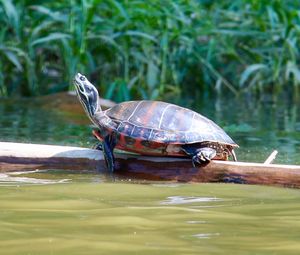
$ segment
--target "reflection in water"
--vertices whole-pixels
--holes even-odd
[[[47,179],[43,178],[41,179],[34,177],[34,178],[23,176],[19,176],[25,174],[27,175],[31,173],[35,173],[38,171],[34,171],[30,172],[22,172],[4,173],[0,173],[0,187],[3,186],[14,186],[22,184],[23,185],[27,184],[30,185],[34,184],[37,185],[56,184],[62,183],[66,183],[70,181],[70,179],[61,179],[55,180]]]
[[[21,99],[17,101],[2,101],[0,104],[0,140],[5,141],[31,142],[49,144],[70,144],[83,145],[89,147],[93,146],[89,143],[92,141],[91,130],[89,126],[76,124],[76,114],[74,122],[68,118],[67,120],[65,115],[54,108],[48,109],[44,108],[40,103],[35,103],[35,100]]]
[[[274,163],[293,164],[300,164],[300,158],[298,157],[300,150],[300,112],[299,103],[294,102],[284,95],[281,99],[276,102],[261,102],[252,98],[250,99],[244,98],[228,100],[228,98],[220,98],[211,103],[207,109],[208,115],[218,123],[225,128],[241,147],[236,151],[238,155],[238,159],[244,161],[250,161],[263,162],[270,154],[274,150],[278,150],[279,153]]]
[[[170,205],[176,205],[183,204],[207,202],[221,201],[221,199],[213,197],[189,197],[175,196],[171,196],[167,198],[167,200],[161,202],[161,204]]]

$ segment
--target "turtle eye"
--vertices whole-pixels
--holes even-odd
[[[86,80],[84,76],[81,76],[80,79],[81,81],[85,81]]]

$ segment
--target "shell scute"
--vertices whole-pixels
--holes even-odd
[[[148,140],[151,132],[151,129],[142,127],[135,127],[131,135],[133,137],[145,140]]]
[[[160,143],[172,143],[180,144],[206,142],[214,142],[237,146],[235,142],[216,124],[207,118],[191,110],[175,105],[158,101],[130,101],[128,102],[121,103],[105,111],[105,115],[112,119],[115,122],[119,123],[117,130],[119,132],[123,135],[132,137],[141,140],[153,141]]]

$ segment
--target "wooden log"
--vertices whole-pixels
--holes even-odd
[[[103,171],[105,170],[103,157],[101,151],[84,148],[64,146],[46,145],[37,144],[19,143],[0,142],[0,172],[4,172],[24,170],[37,168],[40,169],[47,169],[51,168],[60,169],[69,169],[80,170],[87,169]]]
[[[122,154],[116,153],[116,170],[115,174],[132,178],[137,178],[149,180],[162,180],[186,182],[228,182],[248,184],[256,184],[275,185],[300,188],[300,166],[294,165],[267,164],[259,163],[220,161],[214,161],[203,167],[192,167],[191,160],[184,158],[160,157],[148,157],[130,154]],[[106,171],[103,155],[100,151],[90,149],[74,147],[46,145],[11,143],[6,143],[0,142],[0,172],[41,169],[66,169],[75,170]]]

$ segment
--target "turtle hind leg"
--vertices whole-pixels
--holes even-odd
[[[216,155],[216,150],[212,148],[206,147],[201,148],[197,149],[195,153],[192,158],[192,163],[194,167],[198,164],[201,166],[201,165],[205,165],[209,163]]]
[[[110,172],[113,172],[115,168],[115,159],[113,153],[114,148],[116,144],[116,142],[113,135],[109,135],[105,137],[102,144],[102,148],[105,161],[107,167]]]
[[[186,145],[182,147],[183,151],[185,151],[186,154],[192,157],[192,161],[193,167],[196,167],[196,165],[202,165],[202,166],[207,164],[215,157],[217,153],[215,149],[208,147],[203,147],[197,148],[193,146],[189,145]]]

